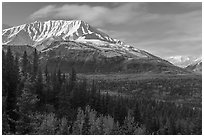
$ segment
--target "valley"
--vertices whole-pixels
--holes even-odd
[[[78,75],[79,79],[86,79],[90,84],[92,80],[96,81],[98,88],[103,92],[108,92],[112,94],[121,94],[124,96],[141,96],[150,99],[167,102],[172,102],[176,104],[184,104],[196,107],[201,107],[202,95],[202,77],[201,73],[195,73],[195,64],[186,68],[181,68],[176,66],[168,61],[153,55],[143,50],[138,49],[113,38],[91,26],[85,22],[80,20],[73,20],[69,21],[61,20],[51,20],[43,22],[37,21],[31,23],[5,29],[2,34],[3,38],[3,49],[6,53],[8,46],[18,57],[22,57],[25,50],[30,58],[36,48],[39,55],[39,63],[42,70],[48,69],[48,72],[53,73],[60,69],[61,73],[68,74],[74,68]],[[178,58],[180,62],[188,60],[179,56],[177,58],[170,58],[170,60],[177,61]],[[202,71],[201,67],[198,71]]]
[[[123,95],[127,97],[135,96],[139,98],[140,97],[144,97],[148,99],[152,99],[154,100],[166,102],[170,102],[174,103],[178,105],[186,105],[192,107],[196,107],[201,108],[202,106],[202,75],[198,74],[177,74],[179,75],[171,74],[153,74],[149,73],[139,74],[128,74],[112,73],[110,74],[78,74],[78,77],[82,79],[86,78],[90,83],[94,80],[96,81],[97,85],[98,88],[102,91],[106,93],[107,92],[111,94],[116,95],[118,94]]]
[[[38,21],[13,27],[5,28],[2,33],[2,79],[3,134],[52,134],[69,134],[74,135],[83,134],[99,134],[106,135],[110,134],[117,135],[117,134],[132,135],[139,134],[146,135],[198,134],[202,134],[202,73],[197,73],[197,70],[202,71],[202,59],[196,64],[186,68],[182,68],[160,57],[154,55],[144,50],[138,49],[136,45],[129,45],[119,40],[113,38],[101,31],[80,20],[49,20],[47,21]]]

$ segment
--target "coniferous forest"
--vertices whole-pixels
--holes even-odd
[[[23,56],[15,55],[8,46],[7,52],[2,51],[2,134],[12,134],[23,135],[27,134],[32,135],[76,135],[80,134],[87,135],[168,135],[193,135],[202,134],[202,110],[197,108],[191,109],[193,108],[183,105],[177,105],[173,103],[158,101],[141,97],[133,96],[123,96],[119,94],[111,95],[107,92],[102,94],[101,90],[98,82],[94,80],[90,82],[86,79],[79,78],[74,68],[72,68],[69,74],[62,72],[58,66],[54,71],[50,72],[47,67],[41,68],[39,61],[39,56],[36,50],[29,57],[25,51]]]

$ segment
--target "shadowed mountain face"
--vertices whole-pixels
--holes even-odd
[[[37,21],[29,24],[25,24],[3,30],[2,38],[5,50],[6,45],[10,45],[14,51],[26,50],[31,48],[35,48],[39,51],[40,55],[40,59],[43,67],[47,64],[50,70],[54,70],[59,67],[64,71],[67,72],[74,66],[78,72],[128,72],[141,73],[145,72],[158,73],[186,73],[186,71],[173,65],[167,61],[153,55],[145,51],[137,49],[118,40],[114,39],[110,37],[106,34],[100,31],[86,23],[82,21],[78,20],[69,21],[59,20],[50,20],[52,21],[39,22]]]

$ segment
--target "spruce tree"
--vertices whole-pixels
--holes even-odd
[[[45,72],[44,70],[45,76],[45,80],[48,85],[48,82],[49,84],[50,78],[47,65],[46,63]]]
[[[72,116],[71,104],[70,103],[70,95],[68,91],[67,90],[66,84],[63,84],[61,90],[59,94],[59,104],[58,102],[59,106],[58,113],[59,117],[65,117],[69,120],[71,120]]]
[[[52,103],[53,103],[56,110],[58,110],[58,101],[59,103],[58,98],[60,96],[58,96],[60,92],[60,88],[62,87],[59,87],[59,83],[56,71],[55,69],[54,72],[52,74],[52,84],[53,88],[52,93],[53,97],[52,100],[53,98]]]
[[[136,103],[134,107],[133,114],[134,112],[133,116],[134,115],[135,122],[139,124],[143,123],[142,122],[142,118],[140,112],[138,103]]]
[[[22,90],[21,96],[18,99],[18,103],[20,117],[19,118],[17,128],[19,134],[31,134],[34,129],[34,127],[33,129],[34,123],[31,121],[34,121],[34,117],[30,115],[32,115],[37,110],[36,107],[37,107],[36,105],[39,100],[37,97],[37,95],[32,91],[36,88],[34,87],[35,85],[31,82],[30,78],[26,78],[28,79],[25,79],[24,86]]]
[[[62,81],[61,71],[59,67],[57,75],[58,79],[58,83],[59,81],[58,85],[59,83],[59,87],[61,87]]]
[[[13,80],[16,81],[17,86],[17,90],[16,88],[17,92],[16,90],[17,96],[17,98],[20,94],[19,88],[20,80],[20,74],[19,63],[19,59],[17,55],[15,57],[14,63],[14,67],[13,65],[15,73],[15,78],[14,76]]]
[[[14,134],[16,133],[16,120],[18,119],[18,115],[16,113],[16,109],[17,111],[16,104],[17,99],[16,95],[17,89],[18,80],[17,82],[18,76],[17,71],[14,69],[18,69],[15,66],[14,58],[11,51],[10,47],[9,46],[7,52],[6,56],[6,60],[7,60],[6,64],[6,68],[7,78],[6,76],[7,84],[7,91],[6,108],[6,113],[8,116],[8,121],[10,129],[10,132]]]
[[[122,134],[129,135],[133,135],[135,130],[136,130],[136,124],[134,122],[134,116],[133,118],[130,111],[128,111],[128,113],[127,118],[126,116],[122,127]]]
[[[69,90],[72,91],[75,85],[76,79],[76,73],[74,68],[72,68],[72,70],[69,76]]]
[[[75,82],[76,80],[76,72],[74,68],[72,68],[71,74],[70,79],[71,77],[71,81]]]
[[[39,107],[43,107],[41,106],[45,104],[45,99],[43,95],[43,79],[42,75],[41,68],[39,68],[38,71],[36,85],[36,94],[37,94],[39,99],[40,99],[39,103]]]
[[[90,110],[86,107],[85,113],[84,122],[82,128],[82,135],[89,135],[90,133],[90,128],[91,126],[89,120],[89,115],[90,111],[87,110]]]
[[[39,59],[38,54],[36,48],[34,52],[33,62],[32,75],[32,80],[34,81],[36,78],[38,71]]]
[[[24,76],[27,76],[28,68],[28,62],[29,64],[28,59],[27,53],[28,52],[24,51],[22,62],[22,72]]]
[[[110,101],[109,94],[108,91],[105,96],[106,96],[105,99],[105,114],[109,114],[110,110],[110,106],[109,108],[110,104],[109,106]]]
[[[92,84],[92,85],[90,93],[90,103],[91,107],[95,108],[96,106],[96,90],[97,90],[95,85],[95,81],[93,79]]]
[[[56,70],[54,70],[51,75],[52,82],[53,88],[54,89],[55,89],[57,81],[57,79]]]
[[[95,110],[99,112],[100,112],[101,106],[101,95],[100,90],[99,90],[96,95],[96,101]]]
[[[7,83],[6,76],[7,75],[6,70],[6,62],[7,62],[5,53],[6,52],[2,51],[2,96],[6,96],[6,87]]]
[[[2,73],[5,72],[6,62],[6,56],[4,51],[2,51],[2,71],[3,69]]]
[[[16,75],[16,79],[15,79],[18,83],[20,79],[18,78],[20,77],[19,74],[20,70],[19,69],[19,59],[17,55],[15,57],[14,66]]]

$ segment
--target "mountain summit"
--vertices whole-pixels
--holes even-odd
[[[37,45],[42,43],[45,41],[49,41],[53,39],[63,40],[67,40],[88,41],[100,41],[112,43],[121,43],[118,40],[111,38],[106,34],[92,27],[84,21],[78,20],[67,21],[63,20],[51,20],[43,22],[37,21],[29,24],[25,24],[18,26],[14,27],[5,29],[3,31],[3,44],[26,44]]]
[[[12,46],[16,51],[22,52],[22,45],[27,46],[24,49],[36,48],[40,53],[41,58],[41,62],[43,65],[46,64],[53,70],[60,66],[64,72],[73,67],[75,67],[78,72],[118,72],[122,71],[129,72],[151,72],[180,73],[184,71],[184,70],[173,65],[167,61],[153,55],[145,51],[137,49],[132,46],[125,44],[119,40],[111,38],[111,37],[86,23],[86,22],[79,20],[66,21],[64,20],[51,20],[43,22],[37,21],[31,23],[13,27],[9,28],[3,30],[2,41],[5,48],[8,45]]]
[[[36,21],[34,22],[29,24],[25,24],[18,26],[6,29],[3,30],[3,35],[2,37],[4,46],[5,45],[30,45],[40,51],[44,51],[46,49],[53,47],[51,46],[54,41],[73,41],[75,42],[87,44],[92,46],[92,49],[96,49],[104,51],[111,53],[110,56],[115,55],[123,55],[125,54],[134,55],[138,57],[151,57],[155,58],[156,57],[144,51],[140,50],[128,45],[126,45],[122,42],[118,40],[114,39],[110,37],[106,34],[91,26],[85,22],[80,20],[64,21],[66,20],[50,20],[48,21],[42,22]],[[82,48],[87,48],[87,46],[86,46]],[[89,46],[88,46],[89,50],[91,47]]]

